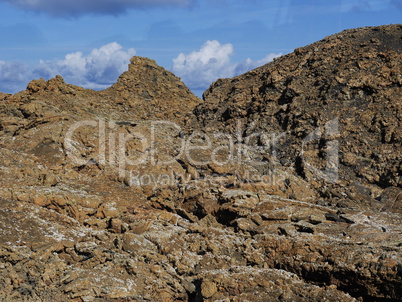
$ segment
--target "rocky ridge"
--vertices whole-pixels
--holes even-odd
[[[401,105],[402,25],[391,25],[350,30],[331,36],[238,77],[216,81],[204,94],[204,100],[197,99],[178,78],[149,59],[133,57],[128,69],[111,88],[98,92],[67,84],[60,76],[48,81],[34,80],[20,94],[0,94],[0,277],[0,299],[7,301],[372,301],[399,301],[401,296],[402,272]]]
[[[383,203],[378,204],[378,200],[386,200],[387,190],[399,191],[395,187],[401,187],[402,113],[401,93],[402,77],[402,26],[397,25],[370,28],[354,29],[345,31],[299,49],[268,64],[243,75],[230,79],[218,80],[204,94],[205,102],[196,107],[195,112],[198,123],[209,129],[217,129],[221,131],[235,131],[238,120],[249,127],[244,129],[246,137],[250,133],[260,133],[268,136],[268,144],[270,134],[282,135],[275,143],[275,159],[283,166],[288,166],[298,175],[312,185],[322,198],[341,203],[351,206],[357,203],[365,203],[373,207],[384,207]],[[327,170],[330,175],[329,163],[331,144],[338,149],[339,163],[335,183],[321,182],[322,176],[319,172]],[[273,155],[265,148],[258,156],[268,158]],[[399,204],[389,205],[392,211],[402,211]],[[262,139],[262,145],[267,143]]]

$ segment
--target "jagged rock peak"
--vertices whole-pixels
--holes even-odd
[[[172,73],[157,65],[155,61],[150,59],[136,56],[131,59],[128,68],[111,87],[101,91],[96,91],[66,83],[60,74],[46,81],[42,78],[33,80],[27,85],[27,89],[16,94],[0,94],[0,98],[15,102],[15,104],[23,103],[40,102],[41,106],[46,103],[50,106],[71,113],[75,116],[77,112],[85,112],[99,116],[117,119],[144,120],[168,120],[182,125],[187,116],[201,100],[194,95],[179,78]]]
[[[146,89],[150,93],[156,94],[158,96],[165,94],[167,92],[158,90],[170,89],[175,95],[189,97],[194,99],[195,97],[181,80],[171,72],[160,66],[153,60],[145,57],[134,56],[134,57],[130,59],[130,63],[128,66],[128,71],[124,72],[119,78],[116,84],[112,85],[111,90],[121,90],[122,88],[129,89],[133,91],[139,91],[142,89]],[[145,92],[141,94],[146,98],[148,97]]]
[[[48,80],[47,81],[42,78],[33,80],[32,81],[28,83],[26,90],[29,94],[45,92],[45,91],[52,92],[59,92],[63,94],[67,94],[72,93],[73,90],[81,90],[81,91],[85,90],[84,88],[70,84],[67,84],[62,76],[58,75],[55,76],[55,77]]]
[[[105,94],[110,96],[118,103],[124,102],[131,108],[133,108],[140,117],[153,116],[159,119],[165,119],[174,120],[190,112],[201,100],[195,96],[179,78],[169,71],[159,65],[153,60],[144,57],[134,56],[130,61],[128,70],[121,75],[116,83],[104,91]]]

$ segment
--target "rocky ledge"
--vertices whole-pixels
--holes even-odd
[[[348,30],[321,40],[238,77],[218,80],[205,92],[202,100],[195,97],[179,79],[147,58],[133,57],[128,69],[113,86],[103,91],[87,90],[67,83],[59,76],[49,80],[34,80],[20,94],[0,94],[0,301],[334,301],[402,301],[402,161],[401,157],[402,85],[402,25],[389,25]]]

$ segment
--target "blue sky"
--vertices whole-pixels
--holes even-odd
[[[0,0],[0,91],[14,93],[24,89],[30,80],[41,77],[48,79],[58,74],[63,76],[66,82],[94,89],[103,89],[114,83],[119,75],[126,70],[131,56],[136,55],[152,58],[160,65],[180,76],[187,85],[199,96],[218,77],[231,77],[266,63],[277,56],[291,52],[296,48],[307,45],[324,37],[349,28],[397,23],[402,23],[402,0],[265,0],[72,0],[68,1],[46,0]]]

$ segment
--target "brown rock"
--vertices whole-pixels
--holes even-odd
[[[215,283],[210,281],[203,281],[201,285],[201,293],[204,298],[211,298],[217,291],[217,287]]]
[[[402,125],[399,117],[401,105],[401,90],[392,85],[398,81],[393,74],[399,74],[402,60],[401,43],[397,37],[402,33],[399,25],[347,30],[321,40],[238,77],[216,81],[204,94],[205,101],[196,107],[194,112],[199,123],[192,126],[205,125],[205,129],[213,129],[217,132],[234,133],[239,127],[245,133],[242,138],[245,145],[256,153],[248,152],[259,164],[259,170],[272,169],[272,161],[262,161],[272,157],[283,166],[293,168],[292,173],[301,177],[311,185],[317,183],[312,191],[300,182],[292,187],[292,181],[283,189],[288,197],[301,200],[313,194],[324,195],[323,187],[331,187],[342,196],[346,196],[349,185],[333,186],[340,178],[350,183],[359,182],[363,185],[372,184],[379,187],[401,187],[401,178],[399,174],[401,141],[398,137],[402,130]],[[353,204],[375,206],[375,201],[367,194],[346,197]],[[275,152],[267,152],[270,148],[259,149],[255,147],[273,144]],[[276,177],[283,168],[279,166],[274,169]],[[280,137],[276,141],[263,138],[268,137]],[[386,63],[381,56],[387,57]],[[361,69],[352,67],[357,64]],[[371,40],[380,42],[371,44]]]
[[[109,228],[112,232],[117,233],[124,233],[126,230],[126,228],[122,221],[118,218],[112,218],[109,223],[110,227]]]
[[[345,31],[305,47],[236,78],[218,80],[204,93],[204,102],[195,97],[178,78],[149,59],[133,57],[128,69],[113,86],[103,91],[94,91],[67,84],[60,76],[32,81],[25,90],[14,95],[0,94],[0,301],[356,301],[399,301],[402,296],[401,218],[401,144],[402,26],[391,25]],[[203,147],[187,154],[181,149],[189,143]],[[172,124],[152,122],[169,120]],[[188,138],[195,130],[199,135]]]

